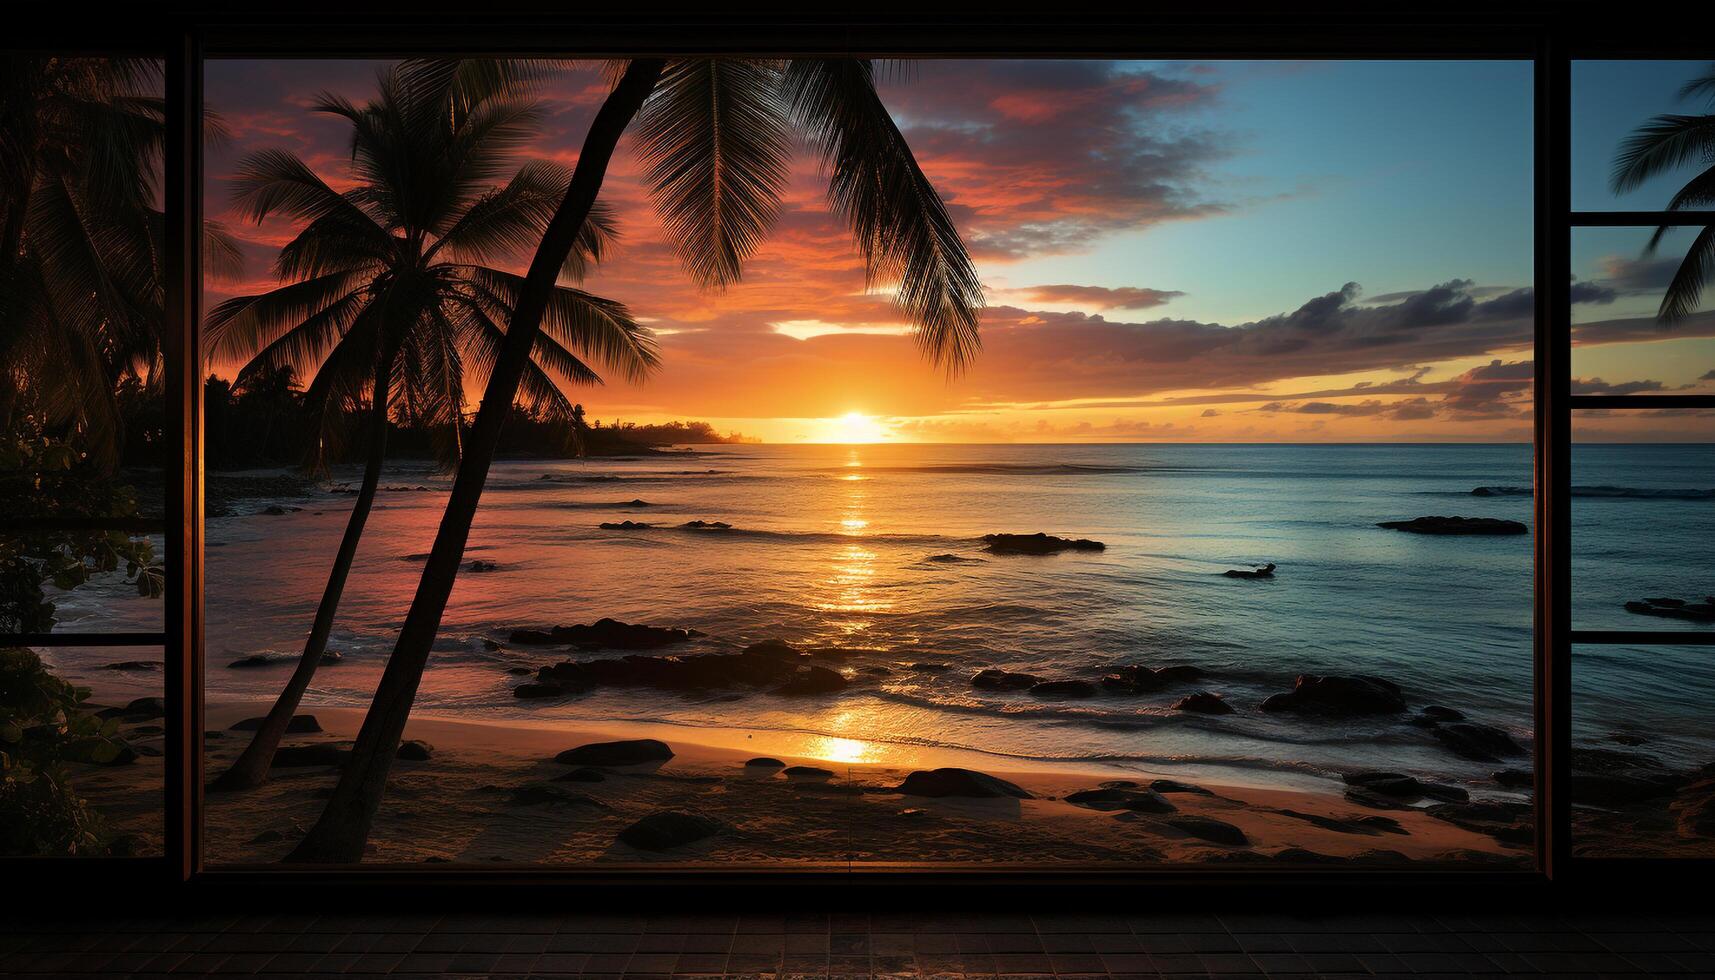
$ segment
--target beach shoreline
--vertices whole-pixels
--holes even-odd
[[[396,760],[364,861],[366,865],[700,866],[838,868],[897,865],[1136,866],[1199,864],[1504,865],[1527,862],[1530,851],[1411,808],[1366,809],[1335,793],[1176,781],[1177,787],[1154,794],[1149,775],[1129,774],[1135,789],[1122,789],[1115,772],[993,767],[979,770],[1024,789],[1029,799],[926,797],[897,791],[912,772],[966,760],[924,757],[919,765],[840,761],[815,755],[707,744],[688,730],[665,734],[673,757],[646,765],[579,766],[554,762],[556,754],[586,744],[650,736],[637,725],[540,725],[413,716],[404,734],[431,746],[428,760]],[[211,867],[275,863],[318,815],[338,770],[325,765],[275,768],[268,783],[250,792],[206,794],[204,817],[205,862]],[[617,840],[623,830],[645,816],[668,811],[696,814],[720,827],[706,838],[659,850],[639,849]],[[212,778],[241,751],[250,734],[230,726],[266,711],[266,703],[234,702],[206,708],[206,775]],[[160,784],[159,758],[146,755],[133,765],[96,770],[91,800],[107,809],[129,797],[149,799]],[[287,735],[285,746],[343,746],[354,738],[364,712],[354,708],[305,706],[323,732]],[[1104,788],[1167,800],[1170,811],[1151,812],[1070,802],[1067,796]],[[784,764],[824,770],[823,777],[789,776],[745,764],[764,753]],[[153,734],[135,741],[154,748]]]

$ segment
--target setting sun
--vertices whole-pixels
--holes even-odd
[[[827,441],[837,443],[848,443],[855,444],[881,442],[887,437],[887,432],[880,422],[874,418],[856,411],[851,411],[842,416],[828,421],[828,432]]]

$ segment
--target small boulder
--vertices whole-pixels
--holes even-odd
[[[1203,787],[1170,779],[1155,779],[1150,784],[1150,788],[1159,793],[1183,793],[1210,796],[1214,796],[1213,791]]]
[[[1383,679],[1365,676],[1307,675],[1298,676],[1292,692],[1272,695],[1261,704],[1262,710],[1270,712],[1286,712],[1325,717],[1349,717],[1401,713],[1407,708],[1398,686]]]
[[[1104,543],[1087,539],[1071,539],[1056,537],[1039,532],[1034,534],[997,533],[985,535],[983,539],[989,551],[996,553],[1015,554],[1045,555],[1067,550],[1080,551],[1104,551]]]
[[[1224,577],[1239,579],[1270,579],[1274,577],[1274,572],[1277,566],[1273,563],[1246,569],[1229,569],[1223,573]]]
[[[1026,673],[1008,671],[997,668],[987,668],[974,675],[971,681],[972,686],[987,690],[1022,690],[1031,688],[1041,682],[1040,678]]]
[[[1507,788],[1529,788],[1535,786],[1534,774],[1527,770],[1511,769],[1503,769],[1491,773],[1491,778],[1498,784]]]
[[[896,791],[902,794],[935,798],[954,797],[1032,799],[1032,794],[1017,785],[987,774],[962,768],[940,768],[927,771],[915,771],[909,774]]]
[[[1523,753],[1523,749],[1503,730],[1492,726],[1469,722],[1460,722],[1441,725],[1431,731],[1434,737],[1457,756],[1473,761],[1484,762],[1497,762],[1501,756],[1515,756]]]
[[[433,746],[425,741],[414,739],[402,741],[395,753],[397,759],[408,761],[428,761],[433,755]]]
[[[262,654],[253,654],[231,662],[227,666],[233,669],[259,668],[271,666],[278,662],[281,662]]]
[[[836,773],[824,768],[804,765],[794,765],[784,769],[783,774],[790,779],[812,781],[825,781],[833,779]]]
[[[1229,846],[1244,846],[1249,843],[1248,838],[1241,829],[1234,825],[1214,818],[1194,816],[1170,817],[1165,823],[1193,837]]]
[[[133,660],[106,664],[103,669],[119,671],[142,671],[159,670],[163,668],[163,663],[159,661],[147,661]]]
[[[1529,526],[1517,521],[1482,517],[1438,516],[1428,516],[1409,520],[1381,522],[1376,526],[1410,533],[1432,535],[1520,535],[1529,533]]]
[[[653,525],[641,522],[636,522],[629,520],[624,520],[619,522],[604,522],[600,523],[599,528],[605,530],[632,530],[651,529]]]
[[[637,849],[656,852],[668,850],[711,837],[725,829],[725,825],[710,817],[677,810],[666,810],[646,815],[619,833],[617,840]]]
[[[775,693],[794,696],[815,695],[834,693],[845,689],[848,683],[845,677],[838,672],[825,667],[814,665],[807,665],[797,669],[784,684],[775,689]]]
[[[1233,714],[1234,710],[1221,695],[1206,691],[1199,691],[1181,698],[1171,706],[1176,710],[1215,715]]]
[[[520,685],[513,690],[514,697],[521,699],[542,699],[558,697],[566,693],[565,689],[559,684],[533,682]]]
[[[780,760],[769,757],[758,757],[746,761],[743,766],[748,769],[756,769],[779,770],[785,768],[785,763]]]
[[[1177,811],[1177,807],[1153,789],[1129,789],[1116,787],[1080,791],[1069,794],[1064,798],[1065,802],[1100,810],[1121,810],[1150,813],[1165,813]]]
[[[468,563],[466,567],[467,571],[475,573],[479,573],[495,571],[499,566],[494,562],[480,559],[475,559]]]
[[[558,753],[554,761],[561,764],[597,766],[621,766],[636,765],[669,760],[675,755],[666,743],[653,739],[637,739],[587,744]]]

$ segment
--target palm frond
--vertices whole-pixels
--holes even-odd
[[[777,64],[746,59],[706,58],[671,62],[634,125],[640,156],[659,211],[687,271],[703,286],[722,287],[740,278],[743,262],[755,251],[778,212],[780,194],[786,182],[791,149]]]
[[[1702,229],[1693,241],[1670,283],[1659,307],[1658,320],[1665,323],[1672,323],[1683,319],[1697,311],[1704,285],[1715,279],[1715,226],[1709,226]]]
[[[626,305],[570,287],[558,286],[551,295],[541,323],[541,331],[560,345],[600,364],[605,369],[635,383],[644,380],[660,363],[654,334],[636,322]],[[465,274],[474,291],[474,297],[494,319],[508,320],[524,278],[484,267],[466,267]]]
[[[1655,117],[1641,126],[1621,143],[1610,178],[1611,189],[1617,194],[1635,189],[1650,178],[1703,159],[1715,148],[1715,114],[1703,115],[1664,114]]]
[[[866,61],[838,60],[792,60],[784,71],[784,86],[792,115],[806,133],[829,176],[828,200],[832,209],[846,219],[865,258],[871,284],[897,283],[895,303],[916,327],[919,344],[930,357],[957,373],[980,347],[980,313],[984,303],[981,281],[952,219],[873,87],[872,69]]]

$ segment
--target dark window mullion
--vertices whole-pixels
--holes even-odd
[[[1569,410],[1612,409],[1629,410],[1652,409],[1715,409],[1715,395],[1573,395],[1568,398]]]
[[[1655,227],[1666,226],[1697,227],[1715,225],[1715,211],[1573,211],[1570,217],[1572,227]]]
[[[1715,645],[1715,631],[1611,630],[1572,630],[1569,634],[1571,644],[1637,645],[1662,646],[1677,645]]]

